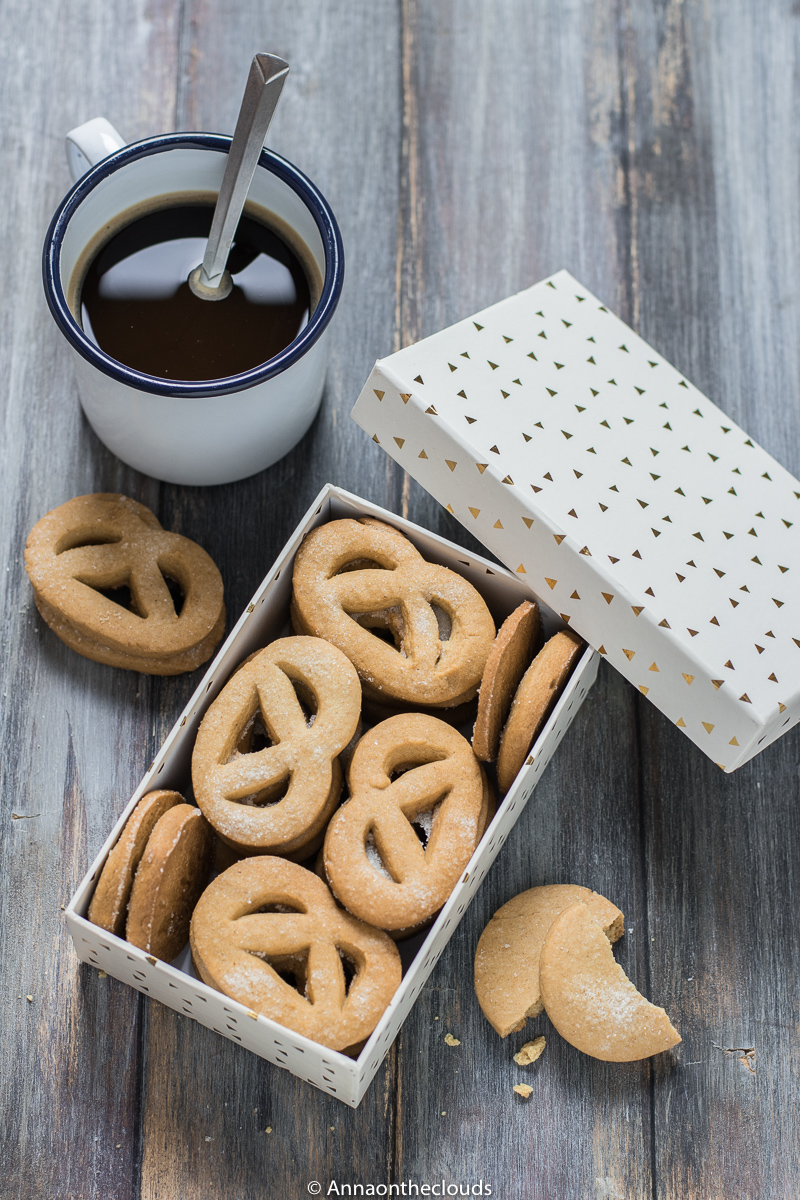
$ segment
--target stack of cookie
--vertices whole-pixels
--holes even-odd
[[[191,914],[208,877],[212,856],[213,834],[199,810],[174,791],[159,790],[149,793],[139,801],[107,859],[98,881],[88,912],[88,919],[111,933],[126,939],[155,957],[169,961],[176,957],[186,944]]]
[[[192,916],[190,938],[194,966],[202,979],[257,1013],[262,1013],[332,1049],[354,1052],[375,1026],[401,979],[397,941],[426,927],[441,909],[470,860],[494,813],[494,789],[485,766],[499,751],[498,776],[505,791],[548,711],[581,647],[571,635],[556,635],[530,664],[539,631],[536,605],[525,605],[506,622],[498,638],[486,601],[468,581],[449,569],[426,561],[407,538],[381,521],[337,520],[311,531],[295,556],[291,616],[295,634],[272,643],[243,662],[203,717],[192,757],[192,784],[199,811],[235,861],[206,888]],[[478,708],[474,747],[457,729]]]
[[[475,753],[482,762],[497,762],[498,787],[501,795],[505,795],[519,772],[584,649],[583,641],[569,629],[560,631],[550,638],[534,656],[539,637],[540,620],[537,604],[525,601],[505,620],[493,645],[484,671],[472,744]]]
[[[673,1047],[681,1041],[664,1010],[642,996],[615,961],[611,947],[625,931],[623,913],[602,895],[577,885],[557,884],[533,887],[513,897],[495,913],[483,931],[476,950],[474,969],[475,992],[484,1014],[502,1039],[523,1028],[528,1018],[537,1016],[544,1010],[561,1036],[582,1052],[605,1061],[624,1062],[650,1057]],[[527,1056],[530,1043],[514,1059],[525,1066],[539,1055]]]

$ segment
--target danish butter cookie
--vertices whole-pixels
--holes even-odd
[[[164,530],[153,513],[144,506],[122,495],[101,493],[74,498],[48,513],[31,531],[25,547],[25,562],[39,612],[58,637],[77,652],[95,661],[152,674],[171,675],[194,669],[211,656],[224,631],[225,616],[222,577],[208,554],[191,539]],[[178,614],[166,580],[174,580],[183,592],[183,603]],[[131,606],[126,607],[104,592],[128,589]]]
[[[98,880],[87,915],[91,922],[118,936],[123,936],[129,898],[135,873],[153,829],[160,818],[171,808],[186,803],[177,791],[159,790],[149,793],[140,799],[126,823],[118,840],[110,852]]]
[[[491,649],[482,678],[478,700],[478,710],[472,740],[473,751],[480,760],[490,763],[497,758],[502,728],[506,720],[515,692],[526,669],[531,661],[540,623],[538,605],[525,600],[504,622]]]
[[[473,853],[489,819],[493,800],[480,765],[466,740],[449,725],[427,714],[407,714],[390,718],[366,733],[356,748],[349,770],[350,799],[333,815],[324,840],[324,869],[333,892],[351,913],[379,928],[406,934],[432,917],[445,903]],[[429,832],[424,849],[413,824],[429,814]]]
[[[584,642],[570,630],[564,630],[550,638],[525,673],[514,697],[508,719],[502,734],[497,764],[498,785],[501,795],[505,795],[514,781],[526,758],[537,735],[548,716],[584,648]]]
[[[348,746],[360,722],[361,689],[355,669],[343,653],[323,639],[299,636],[280,639],[250,657],[233,675],[205,715],[199,728],[192,759],[192,776],[195,798],[205,816],[227,844],[243,854],[313,854],[315,840],[321,835],[340,799],[343,778],[337,756]]]
[[[159,819],[149,838],[135,875],[129,903],[125,934],[128,941],[160,959],[171,962],[187,943],[191,913],[206,883],[213,856],[213,833],[198,809],[186,803],[171,808]]]
[[[482,932],[476,951],[474,966],[474,981],[477,998],[486,1018],[501,1037],[522,1029],[527,1018],[537,1016],[543,1008],[539,977],[539,962],[542,945],[555,918],[566,908],[577,901],[582,901],[610,941],[615,941],[623,934],[624,918],[619,909],[601,895],[576,885],[558,884],[536,887],[518,894],[497,910]]]
[[[475,697],[495,634],[494,622],[482,597],[466,579],[444,567],[427,562],[403,534],[382,522],[368,518],[363,520],[341,519],[311,530],[298,550],[294,566],[292,618],[295,629],[324,638],[340,648],[354,664],[363,683],[365,698],[378,703],[452,707]],[[379,635],[384,632],[392,637],[392,645]]]
[[[332,1050],[347,1050],[371,1034],[401,981],[400,956],[391,938],[339,909],[326,885],[313,873],[296,864],[267,855],[237,863],[210,884],[198,902],[192,917],[190,939],[194,966],[203,981],[253,1010]],[[293,974],[297,988],[280,975]],[[348,986],[345,965],[354,972]]]
[[[585,903],[578,901],[567,908],[554,920],[542,946],[540,965],[541,992],[547,1015],[562,1037],[584,1053],[606,1061],[621,1062],[643,1059],[673,1047],[681,1041],[664,1010],[648,1002],[637,990],[614,959],[609,940]]]

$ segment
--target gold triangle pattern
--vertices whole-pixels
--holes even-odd
[[[574,343],[587,317],[597,322],[604,306],[585,304],[584,298],[554,289],[540,316],[539,337],[549,343],[541,363],[523,333],[512,327],[501,328],[489,321],[472,321],[470,338],[487,331],[483,353],[471,355],[465,344],[452,345],[438,366],[421,357],[430,403],[426,408],[416,396],[417,411],[442,418],[446,426],[458,415],[458,442],[471,459],[486,455],[490,421],[465,414],[468,393],[476,397],[469,381],[488,365],[495,379],[492,395],[502,397],[502,423],[494,424],[494,436],[504,441],[502,454],[498,444],[490,447],[508,473],[492,472],[479,482],[512,486],[514,478],[523,480],[527,497],[541,496],[527,511],[547,515],[538,533],[545,539],[547,524],[566,512],[595,544],[602,574],[593,576],[598,584],[618,582],[620,587],[600,593],[609,606],[620,591],[625,598],[618,620],[630,623],[631,652],[641,664],[648,645],[658,653],[656,642],[638,640],[631,621],[648,610],[627,600],[658,596],[662,617],[650,610],[638,630],[641,638],[652,639],[657,629],[674,630],[670,636],[687,646],[699,637],[698,658],[716,663],[716,671],[672,672],[662,659],[662,680],[679,673],[688,685],[700,677],[701,697],[703,681],[719,692],[725,680],[710,677],[721,669],[720,648],[736,648],[739,686],[747,687],[738,698],[745,704],[759,703],[767,694],[766,683],[778,683],[787,641],[800,648],[800,630],[785,627],[793,603],[771,593],[780,589],[775,571],[783,578],[800,561],[794,543],[779,541],[777,533],[791,535],[794,513],[785,507],[788,498],[800,501],[800,491],[787,492],[784,476],[777,475],[758,448],[735,427],[715,419],[716,409],[662,360],[645,358],[648,348],[632,334],[612,343],[604,326],[586,328]],[[400,397],[405,406],[414,398],[411,392],[398,392],[393,382],[369,389],[374,413],[383,399]],[[571,599],[579,600],[578,575],[570,579],[570,559],[580,544],[575,534],[559,572],[562,588],[572,584]],[[763,597],[773,604],[774,630],[763,633],[753,621]],[[531,460],[522,456],[535,437],[536,462],[551,463],[550,470],[536,483],[530,483]],[[597,499],[597,489],[604,470],[616,481],[609,490],[616,495],[610,505]],[[685,566],[678,560],[681,538],[693,533],[694,559]],[[594,533],[594,523],[602,518],[604,531],[613,530],[617,554],[608,554],[601,532]],[[741,557],[738,547],[751,537],[759,539],[759,554]],[[408,437],[389,434],[385,424],[375,421],[383,436],[401,451]],[[492,508],[489,497],[481,507],[459,508],[475,519]],[[673,459],[679,447],[686,455],[691,471],[685,474]],[[653,459],[666,451],[658,464],[669,461],[671,471],[652,472]],[[709,711],[710,723],[719,737],[726,724]],[[443,391],[439,380],[458,372],[460,378]],[[585,372],[587,364],[593,371],[576,387],[574,369]],[[453,473],[463,457],[439,459]],[[728,472],[737,474],[736,487],[724,487],[723,480]],[[524,411],[525,416],[509,429],[508,414]],[[656,421],[646,418],[656,407],[670,410]],[[644,366],[650,371],[660,368],[645,390]],[[676,400],[667,388],[683,388],[685,398]],[[629,466],[626,472],[611,474],[612,463]],[[519,514],[530,531],[536,517]],[[741,635],[752,627],[762,642]],[[567,540],[565,534],[551,534],[559,547]],[[645,523],[645,514],[660,521],[657,527]],[[581,344],[591,351],[589,358],[576,352]],[[751,665],[760,660],[764,667],[754,675]],[[482,478],[488,463],[475,462]],[[694,511],[695,529],[684,530]],[[577,552],[591,559],[588,544]],[[590,421],[592,433],[581,429],[584,421]],[[458,449],[451,441],[438,450]],[[735,668],[729,657],[724,668],[732,672]],[[654,538],[658,541],[659,555],[653,556]],[[558,375],[560,391],[550,386]],[[652,430],[646,443],[643,436],[644,429]],[[426,450],[420,450],[419,459],[428,459]],[[414,383],[425,386],[421,373]],[[600,386],[587,388],[588,378]],[[606,443],[603,430],[613,432]],[[558,581],[548,578],[550,591]],[[636,517],[629,513],[635,499]],[[598,445],[586,445],[593,436]],[[531,436],[530,427],[542,432]],[[377,431],[372,438],[381,445]]]

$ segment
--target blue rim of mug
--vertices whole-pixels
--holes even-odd
[[[232,139],[223,135],[204,133],[177,133],[156,136],[126,146],[104,158],[77,181],[56,210],[46,236],[43,254],[43,280],[46,299],[54,320],[71,344],[87,361],[110,377],[137,390],[165,396],[210,396],[246,390],[281,373],[300,359],[321,336],[331,319],[339,301],[344,279],[344,255],[341,234],[332,210],[319,190],[296,166],[270,150],[262,150],[258,165],[276,176],[300,197],[314,218],[322,241],[325,263],[324,280],[319,300],[307,324],[290,344],[277,355],[247,372],[214,380],[188,381],[162,379],[128,367],[104,352],[86,335],[69,308],[61,281],[60,260],[63,241],[69,223],[81,203],[96,186],[121,167],[151,155],[175,148],[196,148],[227,153]]]

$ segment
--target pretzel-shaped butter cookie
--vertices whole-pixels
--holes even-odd
[[[58,636],[73,649],[92,660],[153,674],[175,674],[195,669],[210,657],[223,634],[225,617],[222,580],[216,565],[200,546],[184,536],[164,530],[151,510],[121,494],[97,494],[74,498],[48,513],[31,531],[25,548],[25,562],[40,614]],[[101,593],[102,589],[129,588],[134,612]],[[185,596],[178,615],[164,576],[175,579]]]
[[[237,670],[205,715],[199,728],[192,759],[192,777],[195,797],[202,813],[226,843],[244,855],[292,853],[307,846],[321,833],[341,795],[342,775],[337,757],[348,744],[359,725],[361,690],[356,670],[341,651],[321,639],[301,636],[280,639],[254,655]],[[261,721],[270,744],[252,751],[250,743],[255,721]],[[302,708],[296,688],[317,708],[310,723]],[[281,796],[288,779],[288,790]]]
[[[211,883],[200,898],[191,921],[190,942],[194,966],[203,981],[253,1010],[333,1050],[345,1050],[370,1036],[401,980],[401,957],[388,935],[359,921],[338,907],[325,884],[313,872],[276,857],[261,857],[236,863]],[[304,994],[281,977],[278,972],[293,972]],[[356,973],[347,988],[343,960],[347,960]]]
[[[356,666],[368,699],[431,706],[453,706],[475,696],[495,634],[494,622],[482,597],[466,579],[445,567],[427,562],[408,539],[389,525],[369,518],[363,520],[341,519],[319,527],[308,534],[297,553],[294,570],[293,620],[297,630],[323,637],[341,649]],[[388,628],[398,645],[392,646],[366,626]],[[449,637],[442,637],[436,608],[450,621]]]
[[[468,743],[455,729],[433,716],[418,713],[393,716],[368,732],[357,745],[349,771],[351,797],[332,817],[324,842],[324,869],[333,892],[351,913],[375,926],[390,931],[409,930],[433,916],[447,900],[484,831],[490,812],[490,794],[481,768]],[[412,825],[415,818],[432,811],[430,833],[424,850]],[[383,868],[372,860],[367,848],[370,834]],[[392,780],[398,769],[405,773]]]

